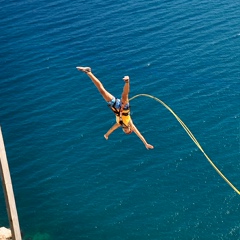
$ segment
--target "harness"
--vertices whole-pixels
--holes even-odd
[[[115,97],[115,101],[113,105],[111,106],[109,103],[108,105],[112,111],[113,111],[115,115],[119,117],[120,121],[118,122],[120,123],[122,127],[129,127],[127,126],[126,126],[122,120],[122,116],[129,116],[130,114],[130,105],[127,109],[123,110],[121,106],[120,109],[117,109],[116,107],[116,103],[117,99]]]

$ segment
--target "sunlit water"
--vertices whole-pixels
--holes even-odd
[[[141,93],[151,94],[161,99],[172,108],[191,130],[208,155],[232,183],[239,189],[240,185],[240,87],[239,83],[240,41],[240,9],[237,1],[143,1],[72,1],[60,0],[54,1],[1,1],[1,55],[0,120],[12,177],[21,228],[25,239],[83,240],[168,239],[240,239],[240,222],[239,218],[240,198],[215,171],[172,115],[161,105],[152,99],[138,98],[130,102],[133,121],[150,144],[156,148],[148,151],[136,135],[126,136],[120,129],[113,133],[107,141],[102,137],[116,120],[87,76],[74,68],[79,65],[91,66],[95,74],[113,95],[120,97],[123,85],[122,76],[129,75],[131,79],[131,96]],[[9,226],[3,194],[0,194],[0,225]]]

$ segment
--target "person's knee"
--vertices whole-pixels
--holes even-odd
[[[101,94],[105,94],[106,92],[105,88],[101,85],[99,88],[99,90]]]

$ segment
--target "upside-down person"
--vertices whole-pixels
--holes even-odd
[[[131,118],[130,113],[130,108],[128,94],[129,96],[130,84],[130,80],[129,76],[125,76],[123,79],[125,83],[124,85],[122,94],[121,99],[116,98],[105,89],[103,85],[100,81],[92,72],[90,67],[77,67],[78,70],[83,72],[87,74],[89,78],[90,78],[97,88],[102,96],[108,104],[108,105],[115,114],[116,116],[116,122],[107,132],[104,136],[107,141],[109,136],[113,131],[114,131],[120,127],[122,127],[122,130],[127,134],[131,134],[133,131],[139,137],[144,144],[147,149],[153,149],[154,147],[150,144],[148,144],[144,137],[142,135],[134,124]]]

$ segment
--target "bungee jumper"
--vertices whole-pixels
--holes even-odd
[[[83,72],[87,74],[95,85],[101,94],[108,104],[108,105],[116,116],[116,122],[108,131],[104,136],[107,141],[109,136],[109,135],[118,128],[122,126],[122,130],[127,134],[131,134],[129,133],[135,132],[138,137],[142,140],[147,149],[153,149],[154,147],[146,142],[145,138],[141,134],[133,123],[130,114],[130,106],[128,102],[139,97],[145,97],[150,98],[158,102],[162,105],[173,115],[196,145],[206,158],[208,161],[216,171],[235,192],[240,195],[240,190],[237,189],[226,177],[218,168],[205,152],[195,137],[190,130],[186,125],[180,118],[168,105],[158,98],[148,94],[138,94],[129,99],[128,96],[130,88],[130,80],[129,76],[125,76],[123,79],[125,83],[123,90],[122,96],[121,100],[116,98],[107,91],[105,89],[101,82],[97,79],[91,71],[91,67],[77,67],[78,70]]]
[[[130,87],[130,80],[129,76],[125,76],[123,79],[125,83],[123,89],[122,96],[121,94],[121,99],[116,98],[105,89],[103,85],[100,81],[92,72],[91,68],[89,67],[77,67],[78,70],[83,72],[87,74],[97,88],[100,93],[107,103],[110,108],[114,113],[116,117],[116,122],[107,132],[104,136],[107,141],[110,135],[110,134],[120,127],[122,127],[123,132],[126,134],[130,134],[133,132],[139,137],[144,144],[147,149],[153,149],[154,147],[150,144],[148,144],[144,137],[142,135],[134,124],[131,118],[130,113],[130,107],[128,95],[129,95]]]

